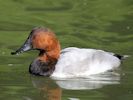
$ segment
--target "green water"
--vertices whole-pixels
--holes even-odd
[[[133,98],[133,34],[133,0],[4,0],[0,0],[0,100],[132,100]],[[9,54],[18,48],[25,40],[31,29],[36,26],[43,26],[51,28],[55,32],[61,43],[62,48],[72,46],[90,48],[102,49],[107,51],[111,51],[116,53],[123,54],[131,55],[131,57],[125,60],[122,64],[117,72],[111,73],[105,73],[105,74],[92,77],[89,79],[82,79],[60,80],[55,80],[48,78],[31,76],[28,72],[28,67],[32,60],[36,57],[38,52],[34,51],[25,53],[18,56],[13,56]]]

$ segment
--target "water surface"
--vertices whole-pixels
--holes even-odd
[[[57,1],[49,0],[4,0],[0,0],[0,51],[0,100],[132,100],[133,98],[133,56],[133,5],[133,0],[55,0]],[[131,55],[131,57],[125,60],[117,71],[104,73],[100,75],[92,76],[88,78],[82,78],[63,80],[55,80],[50,78],[33,76],[28,73],[28,67],[32,60],[37,56],[38,52],[34,51],[25,53],[18,56],[14,56],[10,55],[10,52],[18,48],[24,41],[32,28],[36,26],[43,26],[51,28],[56,34],[60,41],[62,48],[72,46],[90,48],[102,49],[107,51],[111,51],[120,54],[124,54]]]

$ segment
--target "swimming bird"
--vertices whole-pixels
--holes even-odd
[[[88,75],[98,74],[111,70],[112,70],[120,66],[121,60],[127,56],[123,56],[113,53],[104,51],[104,50],[91,49],[85,48],[69,47],[61,50],[60,44],[54,32],[53,33],[50,29],[41,27],[37,27],[33,29],[32,30],[27,39],[23,45],[17,50],[16,51],[11,53],[12,54],[18,54],[22,53],[26,51],[33,50],[38,50],[39,52],[39,54],[37,58],[31,63],[29,67],[29,71],[31,74],[43,76],[47,76],[61,78],[79,77],[90,76]]]

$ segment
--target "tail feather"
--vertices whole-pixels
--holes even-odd
[[[121,60],[125,59],[131,56],[127,55],[123,55],[115,54],[113,55]]]

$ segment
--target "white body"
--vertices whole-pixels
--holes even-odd
[[[108,52],[106,52],[102,50],[90,49],[83,49],[72,47],[68,48],[66,48],[61,51],[61,54],[59,59],[55,67],[55,70],[51,76],[52,77],[59,78],[63,78],[80,77],[84,77],[95,74],[103,73],[103,72],[117,68],[120,64],[120,60],[117,57],[113,56],[115,54]]]

